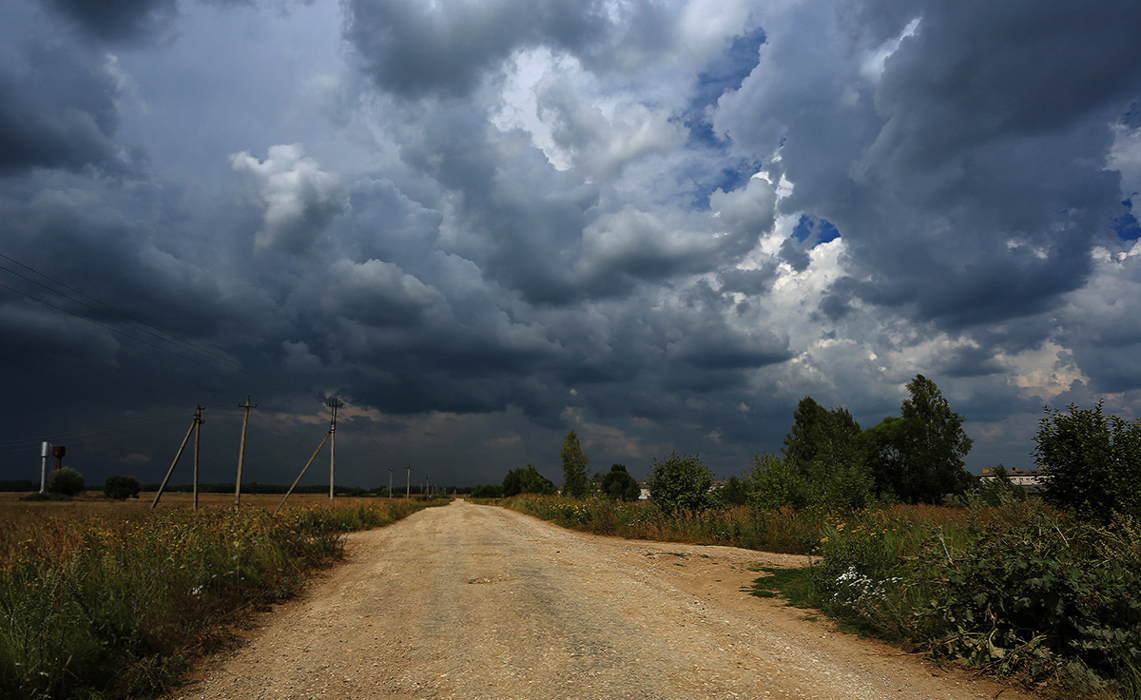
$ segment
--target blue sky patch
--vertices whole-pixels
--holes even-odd
[[[734,38],[729,47],[716,59],[710,62],[703,71],[698,74],[694,95],[685,111],[685,121],[690,131],[690,142],[716,147],[723,146],[722,142],[713,131],[707,113],[708,108],[716,105],[719,98],[727,92],[738,90],[744,80],[759,63],[759,47],[765,43],[766,35],[762,29],[758,28]]]
[[[1132,211],[1132,201],[1128,199],[1121,202],[1126,211],[1120,216],[1114,219],[1112,225],[1113,229],[1122,240],[1138,240],[1141,236],[1141,226]]]
[[[791,236],[801,243],[809,242],[813,248],[820,244],[827,243],[840,237],[840,232],[831,222],[812,215],[802,215]]]

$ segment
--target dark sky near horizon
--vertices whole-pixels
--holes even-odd
[[[720,477],[744,471],[754,453],[778,451],[800,397],[847,407],[865,428],[898,411],[908,381],[920,373],[936,381],[976,442],[968,466],[1031,467],[1032,437],[1044,406],[1093,405],[1130,419],[1141,416],[1141,230],[1133,211],[1141,184],[1141,6],[1135,1],[753,0],[312,0],[10,0],[0,10],[0,479],[37,478],[40,440],[68,445],[68,461],[96,484],[119,472],[153,483],[164,475],[199,403],[204,406],[203,481],[233,480],[242,400],[254,398],[245,479],[288,484],[328,429],[328,397],[346,401],[337,444],[339,484],[374,486],[405,478],[459,484],[499,482],[508,469],[532,463],[556,482],[562,436],[575,428],[595,471],[623,462],[639,478],[668,453],[700,454]],[[328,479],[323,457],[305,481]],[[189,481],[188,460],[173,481]]]

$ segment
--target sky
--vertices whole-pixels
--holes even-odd
[[[745,472],[754,454],[778,451],[800,398],[847,408],[865,429],[898,411],[915,374],[934,379],[974,441],[967,468],[1033,466],[1033,436],[1045,409],[1104,404],[1107,413],[1141,417],[1141,224],[1141,5],[1134,1],[1005,0],[311,0],[7,0],[0,10],[0,479],[38,479],[41,440],[68,446],[65,461],[96,487],[114,473],[160,482],[201,404],[201,480],[234,481],[245,398],[252,397],[243,480],[289,484],[329,430],[331,398],[342,401],[336,434],[336,482],[351,486],[500,483],[507,470],[531,463],[559,483],[562,438],[573,428],[597,472],[621,462],[639,479],[669,454],[699,454],[719,478]],[[327,445],[302,483],[328,481]],[[171,479],[190,482],[189,455]]]

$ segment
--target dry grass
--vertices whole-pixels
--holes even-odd
[[[227,628],[248,611],[296,594],[309,572],[340,554],[344,532],[388,524],[428,505],[396,499],[342,498],[330,507],[328,498],[310,494],[292,497],[279,516],[270,515],[282,498],[278,495],[245,496],[239,513],[232,508],[233,495],[201,494],[198,513],[191,512],[191,494],[166,494],[154,513],[147,498],[122,502],[89,495],[69,502],[20,502],[17,495],[0,498],[0,609],[7,624],[0,626],[0,697],[31,700],[49,697],[134,698],[160,691],[177,679],[189,658],[225,638]]]

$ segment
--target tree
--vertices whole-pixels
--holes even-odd
[[[708,493],[712,483],[712,474],[708,467],[701,462],[698,455],[679,457],[675,451],[664,461],[655,460],[649,480],[649,485],[651,496],[664,512],[669,513],[679,510],[694,512],[704,509],[708,504]]]
[[[573,498],[585,498],[589,493],[589,475],[588,471],[589,461],[583,452],[576,434],[573,429],[568,432],[560,452],[564,478],[562,495]]]
[[[504,497],[509,497],[521,494],[534,494],[547,495],[557,493],[557,489],[552,481],[541,475],[531,463],[524,468],[519,468],[508,472],[503,481],[502,492]]]
[[[920,374],[907,385],[910,397],[902,401],[900,418],[890,417],[865,433],[865,444],[869,451],[877,486],[882,496],[893,496],[910,503],[938,503],[946,496],[966,493],[972,481],[963,460],[973,443],[962,428],[963,417],[952,410],[935,383]]]
[[[904,465],[904,456],[901,448],[906,443],[905,423],[901,418],[888,416],[884,418],[879,424],[864,431],[861,437],[867,457],[869,467],[874,480],[874,490],[879,498],[886,501],[893,501],[901,498],[897,490],[903,481]]]
[[[85,482],[82,476],[74,469],[66,467],[52,471],[47,479],[46,492],[68,496],[77,496],[85,491]]]
[[[751,504],[755,510],[764,511],[785,506],[803,508],[806,504],[801,472],[790,460],[771,454],[754,455],[748,476],[752,489]]]
[[[498,498],[502,496],[503,490],[500,485],[490,484],[488,485],[478,485],[472,490],[471,495],[472,498]]]
[[[746,482],[733,474],[722,487],[715,492],[715,496],[720,505],[728,507],[735,506],[743,506],[748,504],[751,494],[751,490]]]
[[[1039,429],[1035,436],[1036,447],[1034,451],[1036,462],[1044,476],[1043,497],[1048,503],[1073,510],[1083,518],[1107,524],[1115,510],[1141,516],[1141,420],[1128,422],[1115,416],[1104,416],[1101,401],[1092,409],[1081,409],[1071,403],[1068,414],[1046,409],[1047,416],[1039,421]]]
[[[640,488],[637,482],[627,471],[626,466],[619,464],[614,464],[609,472],[601,479],[601,490],[604,495],[613,500],[622,501],[637,501],[640,495]]]
[[[103,489],[104,495],[108,498],[119,500],[124,500],[128,498],[137,498],[141,490],[141,485],[134,477],[118,475],[106,478]]]
[[[794,413],[794,423],[784,441],[782,452],[786,458],[799,465],[806,465],[814,461],[841,462],[863,461],[862,447],[860,443],[860,427],[847,409],[841,406],[831,410],[825,409],[810,397],[805,397],[799,403]]]
[[[827,509],[853,509],[863,507],[871,497],[873,482],[859,425],[845,407],[826,410],[809,396],[800,401],[794,415],[794,424],[785,439],[782,451],[789,468],[784,477],[792,479],[789,505],[821,507]]]

